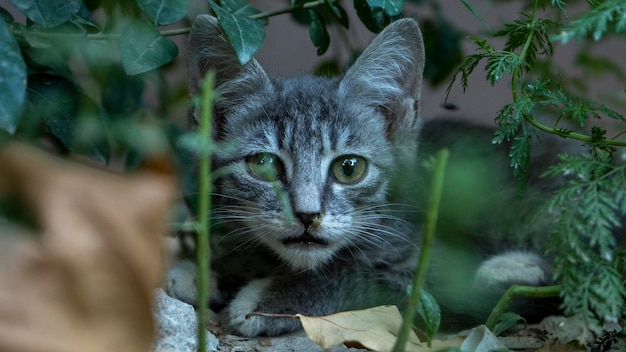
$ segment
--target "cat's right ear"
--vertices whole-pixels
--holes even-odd
[[[270,91],[272,86],[269,77],[256,60],[252,59],[245,65],[241,65],[235,52],[215,17],[208,15],[198,15],[195,20],[188,38],[187,57],[189,89],[192,95],[199,96],[201,92],[201,81],[209,70],[214,70],[216,75],[215,89],[218,96],[215,106],[216,120],[221,119],[232,111],[241,110],[247,105],[255,103],[254,96],[261,96],[263,92]],[[195,109],[190,115],[191,125],[198,125],[198,115]]]

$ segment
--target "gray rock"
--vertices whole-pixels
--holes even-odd
[[[167,295],[161,288],[154,291],[154,304],[153,311],[155,323],[157,329],[154,347],[155,351],[163,352],[174,351],[187,352],[185,351],[194,352],[197,350],[197,331],[198,327],[195,309],[190,305]],[[219,340],[207,330],[207,351],[218,351]]]

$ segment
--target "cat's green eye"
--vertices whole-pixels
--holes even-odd
[[[251,174],[261,179],[268,181],[276,181],[279,177],[282,172],[282,164],[278,156],[274,154],[268,153],[260,153],[247,157],[246,160],[247,168]]]
[[[365,159],[359,156],[353,155],[345,155],[334,160],[331,167],[331,172],[335,179],[341,183],[350,184],[358,182],[365,176],[367,169],[367,163]]]

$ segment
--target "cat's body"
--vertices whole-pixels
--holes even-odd
[[[300,328],[297,320],[246,315],[253,312],[321,315],[384,304],[404,305],[419,255],[422,207],[415,191],[429,184],[419,175],[418,140],[422,124],[419,112],[424,54],[421,35],[417,23],[409,18],[392,24],[375,39],[344,77],[335,79],[304,77],[285,79],[269,78],[255,60],[241,66],[214,17],[199,16],[190,35],[189,65],[192,94],[199,94],[198,82],[210,68],[217,71],[217,90],[221,97],[216,104],[216,140],[225,145],[214,154],[214,167],[229,169],[216,183],[214,216],[221,229],[217,235],[214,270],[227,312],[227,323],[239,333],[248,336],[278,334]],[[463,288],[432,283],[433,291],[442,293],[444,304],[466,306],[468,315],[480,314],[485,310],[476,308],[480,292],[501,290],[511,283],[538,285],[550,282],[550,268],[546,260],[531,250],[536,244],[516,238],[499,253],[494,248],[474,250],[466,260],[457,255],[474,231],[481,231],[481,220],[463,225],[468,237],[443,236],[442,245],[436,248],[430,277],[435,281],[442,276]],[[195,300],[192,265],[179,265],[170,274],[166,287],[169,293],[191,303]],[[485,242],[503,243],[505,234],[488,227],[484,230],[495,234],[475,234]],[[440,128],[436,121],[425,128],[431,136],[439,133]]]

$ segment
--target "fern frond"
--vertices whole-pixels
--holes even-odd
[[[573,21],[560,32],[553,40],[559,40],[565,43],[572,39],[581,40],[585,38],[589,35],[596,41],[600,40],[607,32],[616,33],[620,33],[626,30],[626,2],[622,0],[608,0],[601,3],[590,11],[587,12],[577,19]]]

